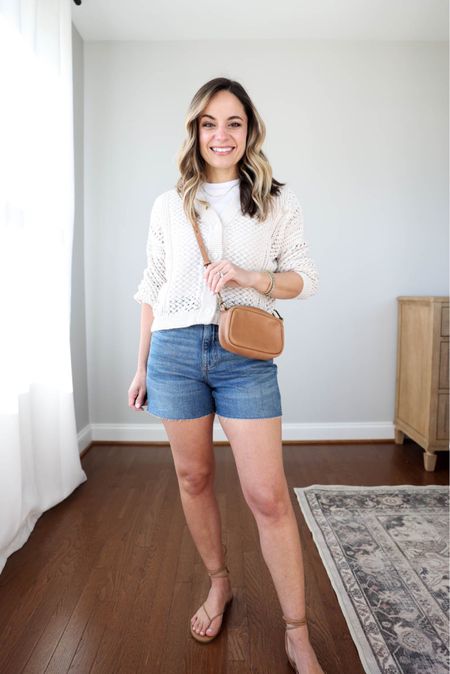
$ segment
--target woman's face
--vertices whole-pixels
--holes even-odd
[[[247,117],[243,105],[235,95],[228,91],[222,90],[213,96],[198,118],[200,153],[206,163],[207,182],[223,182],[239,177],[237,164],[245,152],[247,132]]]

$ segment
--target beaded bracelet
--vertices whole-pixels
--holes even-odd
[[[270,278],[270,283],[268,287],[263,293],[265,296],[269,296],[274,286],[275,281],[275,277],[273,273],[271,271],[265,270],[264,274],[265,273],[269,274]]]

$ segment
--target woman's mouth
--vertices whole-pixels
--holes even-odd
[[[224,146],[222,147],[218,146],[214,146],[210,148],[213,152],[219,155],[227,155],[231,153],[235,148],[234,146]]]

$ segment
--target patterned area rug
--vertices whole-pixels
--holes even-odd
[[[449,674],[449,487],[435,486],[388,486],[366,487],[313,485],[306,488],[294,488],[297,498],[332,583],[365,671],[370,674]]]

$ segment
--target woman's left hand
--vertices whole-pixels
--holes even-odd
[[[204,269],[204,276],[207,284],[212,292],[216,293],[221,291],[224,286],[237,287],[235,286],[245,287],[249,287],[251,283],[251,278],[252,272],[239,267],[228,260],[223,259],[211,263]]]

